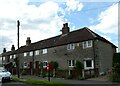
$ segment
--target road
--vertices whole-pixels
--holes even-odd
[[[109,82],[104,83],[106,82],[102,83],[104,82],[89,81],[87,80],[83,81],[79,81],[79,84],[77,81],[73,80],[68,80],[72,82],[67,85],[70,86],[75,86],[73,85],[79,86],[120,86],[120,84],[114,84],[116,83],[112,84],[114,83],[107,83]],[[32,85],[19,82],[6,82],[1,85],[2,86],[45,86],[43,85]],[[75,83],[76,83],[77,84],[75,84]],[[73,84],[73,83],[74,83],[74,84]]]
[[[38,85],[32,85],[19,82],[5,82],[4,84],[3,82],[1,86],[38,86]],[[39,86],[43,86],[44,85],[40,85]]]

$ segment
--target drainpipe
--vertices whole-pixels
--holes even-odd
[[[2,54],[2,68],[3,66],[3,52]]]
[[[34,75],[34,64],[35,66],[34,59],[34,49],[33,51],[32,62],[32,75]]]
[[[95,39],[93,39],[93,49],[94,61],[94,73],[96,77],[96,64],[95,66],[96,62],[95,63],[96,58],[95,47]]]

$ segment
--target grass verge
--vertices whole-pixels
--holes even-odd
[[[13,76],[13,81],[27,83],[28,84],[41,85],[41,84],[44,85],[65,85],[65,83],[58,82],[50,81],[50,82],[46,80],[42,80],[30,79],[22,79],[14,77]]]

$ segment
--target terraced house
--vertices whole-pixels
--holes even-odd
[[[31,75],[31,73],[38,74],[41,72],[41,68],[40,64],[42,61],[43,65],[43,68],[46,68],[48,63],[52,61],[53,61],[57,62],[59,66],[58,67],[57,72],[61,77],[65,77],[67,75],[71,74],[75,75],[76,74],[74,70],[74,69],[76,65],[76,61],[80,61],[84,66],[84,76],[95,75],[99,75],[103,73],[107,73],[108,71],[112,69],[112,61],[113,55],[116,51],[116,46],[104,38],[92,31],[88,28],[86,27],[70,32],[70,28],[68,27],[68,23],[65,23],[64,25],[63,23],[62,34],[51,38],[46,39],[33,43],[31,43],[31,40],[29,36],[26,41],[26,45],[22,46],[21,46],[19,50],[15,50],[14,46],[12,46],[11,51],[7,52],[4,51],[1,55],[2,60],[3,62],[1,63],[6,64],[11,62],[15,62],[12,60],[15,59],[18,51],[19,51],[20,55],[19,59],[20,63],[20,69],[28,71]]]

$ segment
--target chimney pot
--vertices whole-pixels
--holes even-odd
[[[69,33],[69,30],[68,23],[64,23],[66,24],[63,24],[62,33],[63,34]]]
[[[4,48],[3,51],[4,54],[6,52],[6,48]]]
[[[14,44],[13,46],[12,44],[11,51],[15,50]]]
[[[30,45],[31,43],[30,37],[27,37],[26,44],[26,46]]]

